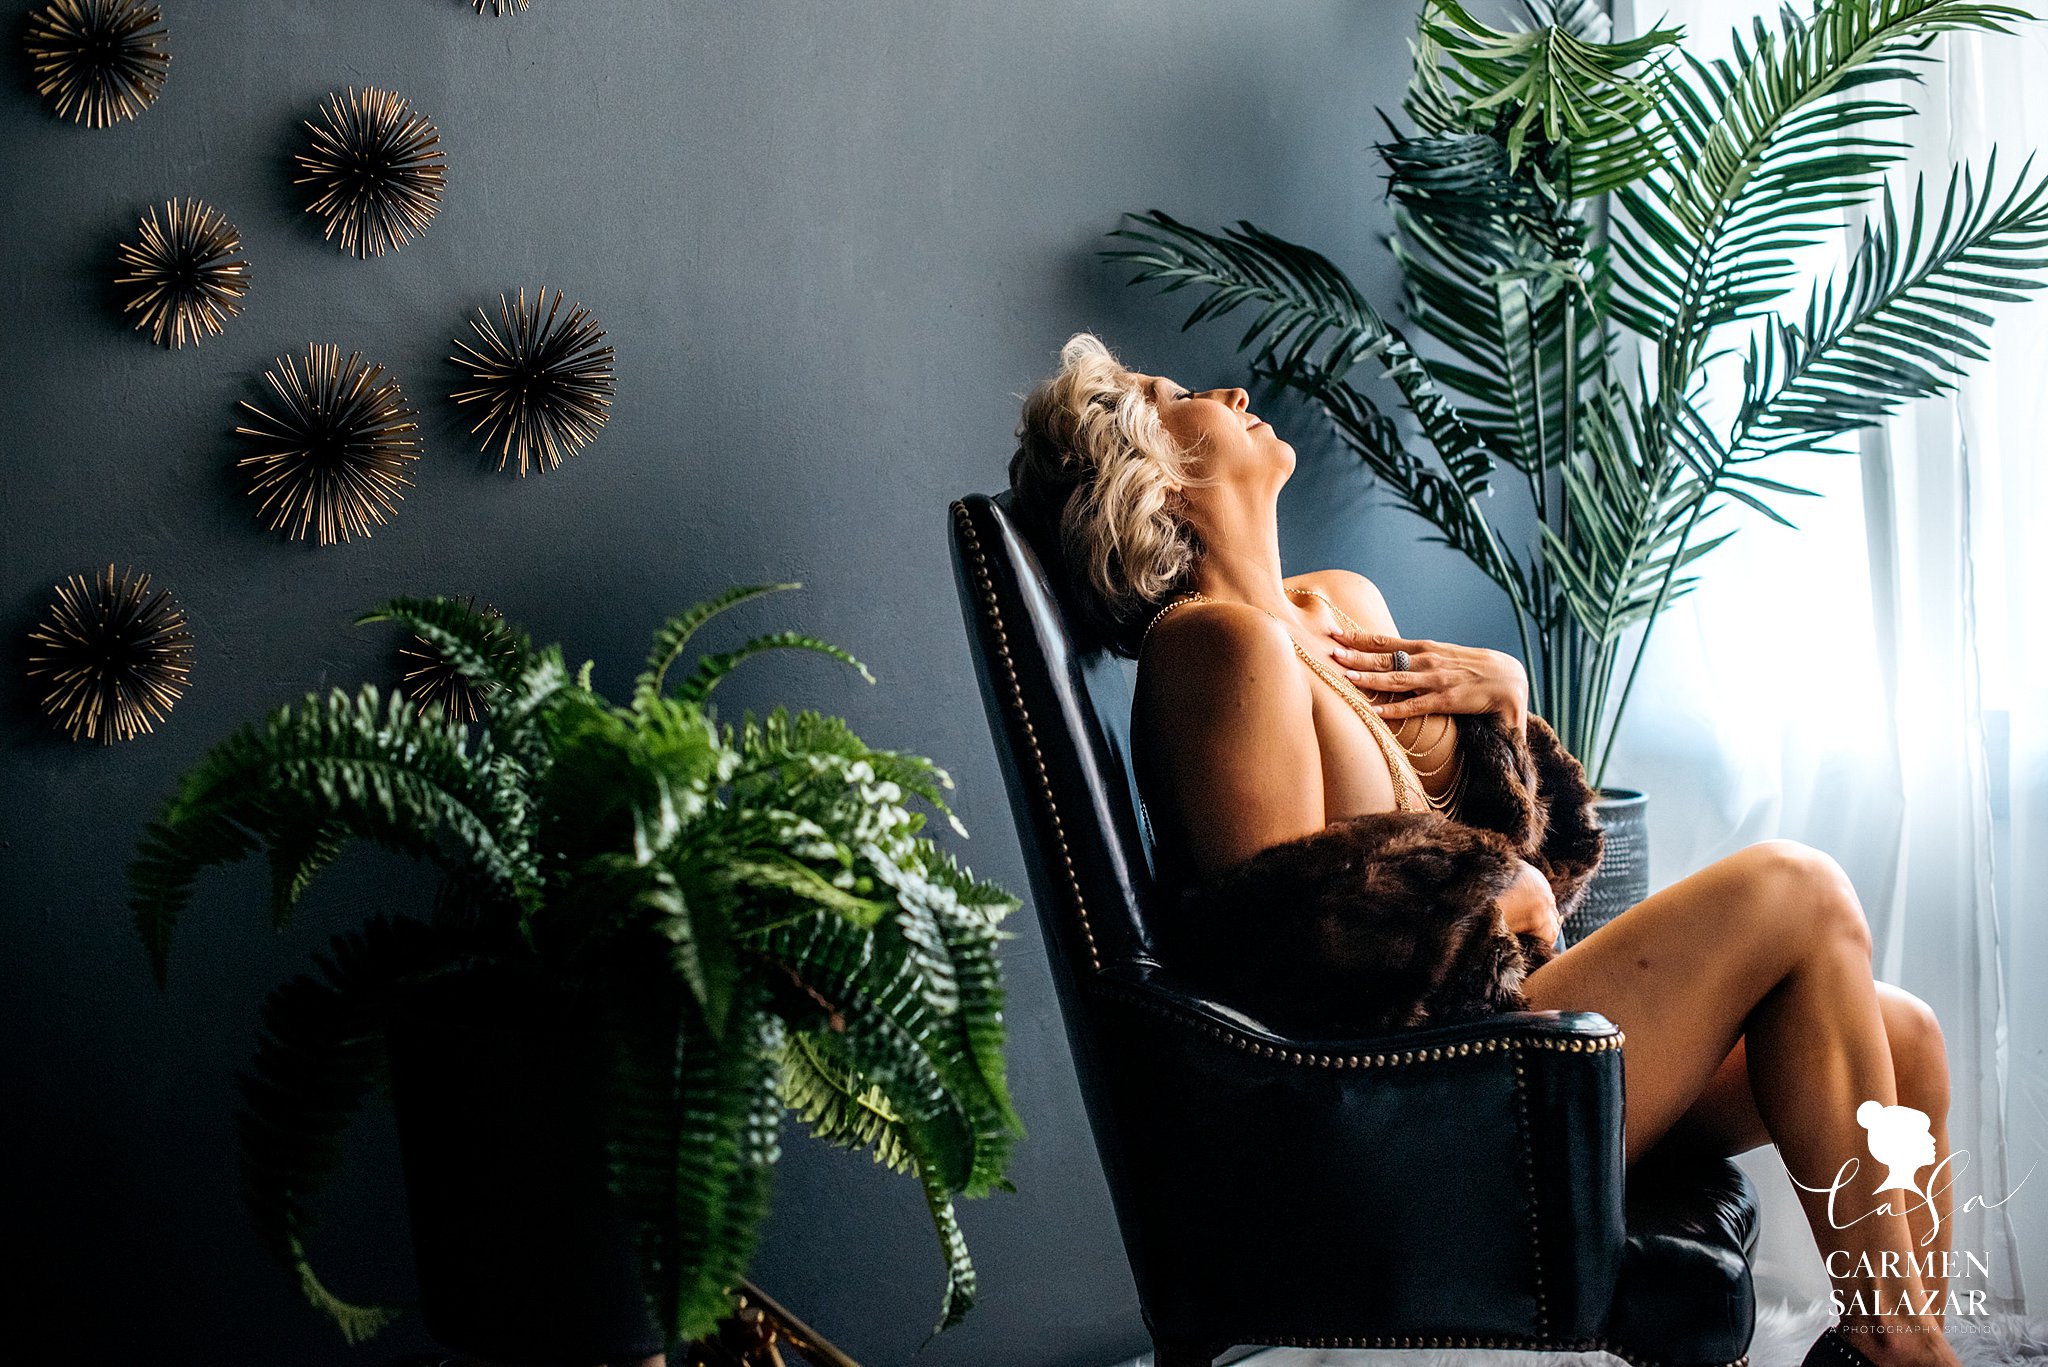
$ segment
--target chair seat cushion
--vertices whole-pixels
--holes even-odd
[[[1744,1171],[1730,1159],[1710,1154],[1653,1151],[1631,1166],[1626,1177],[1625,1213],[1627,1240],[1607,1338],[1616,1352],[1637,1363],[1701,1365],[1731,1363],[1745,1354],[1754,1329],[1755,1298],[1747,1255],[1754,1250],[1758,1232],[1758,1196]]]

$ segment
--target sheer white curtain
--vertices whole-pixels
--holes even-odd
[[[1650,793],[1653,889],[1758,839],[1789,836],[1830,852],[1853,878],[1875,931],[1877,975],[1927,999],[1944,1025],[1952,1073],[1951,1143],[1958,1152],[1953,1245],[1987,1260],[1990,1279],[1972,1278],[1994,1309],[2024,1309],[2023,1267],[2048,1268],[2048,1170],[2027,1180],[2048,1143],[2048,706],[2048,297],[1993,308],[1992,361],[1972,367],[1957,395],[1917,402],[1862,439],[1860,454],[1788,457],[1758,472],[1820,492],[1820,499],[1775,497],[1796,531],[1735,505],[1717,521],[1741,532],[1699,565],[1703,582],[1655,627],[1605,781]],[[2032,149],[2048,146],[2048,36],[2037,22],[2012,35],[1943,34],[1913,82],[1862,88],[1920,111],[1890,130],[1911,152],[1890,177],[1903,212],[1922,172],[1933,226],[1953,163],[1981,165],[1995,143],[2000,149],[1995,190],[2002,198]],[[1828,1283],[1774,1149],[1744,1160],[1765,1194],[1765,1234],[1756,1271],[1765,1294],[1824,1297]],[[1690,53],[1727,57],[1730,27],[1778,11],[1774,0],[1613,0],[1618,34],[1683,24]],[[1860,212],[1808,261],[1823,276],[1862,238]],[[1734,357],[1712,388],[1708,412],[1725,417],[1742,383]],[[1803,288],[1778,307],[1804,308]]]

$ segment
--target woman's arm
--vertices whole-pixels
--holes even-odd
[[[1273,845],[1321,830],[1326,823],[1320,749],[1313,722],[1312,676],[1300,667],[1285,627],[1254,607],[1229,602],[1197,602],[1177,609],[1159,622],[1146,641],[1139,679],[1141,711],[1151,752],[1160,758],[1198,879],[1209,877]]]
[[[1579,761],[1566,750],[1546,721],[1530,712],[1527,672],[1519,660],[1500,651],[1402,637],[1377,587],[1353,572],[1334,570],[1303,577],[1380,640],[1341,638],[1335,660],[1362,689],[1402,680],[1387,677],[1389,650],[1398,647],[1422,656],[1410,671],[1418,687],[1398,695],[1381,712],[1406,744],[1416,722],[1462,714],[1458,745],[1462,762],[1480,781],[1460,797],[1454,816],[1510,834],[1523,845],[1539,844],[1532,856],[1551,884],[1558,910],[1568,912],[1579,900],[1603,857],[1604,843],[1591,790]],[[1439,761],[1424,756],[1417,767],[1426,770]]]
[[[1456,784],[1459,767],[1456,760],[1459,733],[1456,718],[1447,711],[1384,716],[1403,748],[1412,758],[1427,793],[1439,800]],[[1299,582],[1326,596],[1341,612],[1369,632],[1399,636],[1399,629],[1381,592],[1367,577],[1349,570],[1327,570],[1299,576]],[[1366,687],[1361,690],[1374,702],[1396,701],[1404,694]],[[1332,661],[1340,668],[1349,668],[1341,648]]]
[[[1497,715],[1516,735],[1524,732],[1529,714],[1529,686],[1526,670],[1519,659],[1505,652],[1436,640],[1406,638],[1401,634],[1377,589],[1361,576],[1344,571],[1327,571],[1313,578],[1326,578],[1369,615],[1363,617],[1349,605],[1341,605],[1363,630],[1342,629],[1335,634],[1338,647],[1332,658],[1365,691],[1391,691],[1388,703],[1375,709],[1386,720],[1406,726],[1419,717],[1483,713]],[[1407,651],[1412,658],[1407,671],[1393,672],[1390,655],[1396,649]]]

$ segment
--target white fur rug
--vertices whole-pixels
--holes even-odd
[[[1237,1360],[1237,1367],[1621,1367],[1620,1360],[1604,1353],[1556,1354],[1502,1350],[1407,1350],[1401,1351],[1270,1349]],[[1965,1367],[2048,1366],[2048,1320],[2010,1314],[1980,1317],[1983,1329],[1965,1333],[1953,1330],[1948,1337]],[[1835,1318],[1825,1302],[1796,1305],[1781,1301],[1760,1304],[1749,1357],[1750,1367],[1798,1367],[1811,1343]],[[1125,1367],[1152,1367],[1148,1354]]]

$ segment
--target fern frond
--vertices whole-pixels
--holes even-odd
[[[735,650],[702,656],[689,676],[675,690],[677,698],[690,703],[701,703],[723,677],[752,656],[773,649],[802,649],[824,654],[851,666],[870,684],[877,682],[866,666],[842,648],[801,632],[785,630],[754,637]]]
[[[773,592],[800,589],[801,583],[790,582],[730,588],[672,618],[655,633],[645,667],[635,681],[634,706],[640,707],[660,696],[664,690],[667,671],[679,657],[696,631],[715,616],[741,603]]]
[[[780,705],[758,721],[750,712],[744,715],[733,743],[742,758],[731,779],[736,791],[745,794],[764,784],[765,790],[820,769],[820,760],[827,757],[848,762],[865,762],[878,783],[893,783],[930,803],[959,835],[967,839],[968,832],[941,793],[955,785],[949,773],[925,757],[896,751],[871,748],[855,734],[844,719],[807,710],[793,714]]]
[[[862,1079],[836,1055],[833,1033],[792,1030],[787,1036],[781,1056],[780,1091],[783,1100],[820,1140],[840,1147],[870,1152],[875,1161],[897,1172],[916,1173],[917,1165],[900,1120],[881,1088]]]
[[[978,1288],[978,1279],[949,1192],[933,1181],[924,1179],[921,1185],[947,1267],[947,1279],[940,1317],[933,1330],[934,1335],[958,1325],[974,1305]]]
[[[169,937],[203,867],[240,859],[281,835],[288,841],[282,893],[293,898],[339,832],[440,864],[456,877],[478,877],[508,905],[534,906],[539,890],[531,853],[462,727],[444,720],[418,716],[397,693],[386,703],[373,685],[352,697],[339,691],[277,710],[266,722],[243,729],[214,747],[188,775],[148,828],[130,873],[137,924],[160,982],[166,974]],[[323,829],[313,849],[292,846],[309,818]]]
[[[305,1244],[318,1223],[312,1202],[339,1162],[341,1137],[366,1096],[388,1084],[384,1023],[399,992],[458,965],[465,954],[458,943],[421,922],[376,917],[358,931],[333,938],[331,954],[317,956],[318,973],[299,976],[273,992],[263,1006],[264,1033],[251,1069],[237,1078],[244,1104],[238,1115],[244,1200],[265,1249],[292,1273],[303,1294],[355,1344],[379,1331],[397,1312],[384,1307],[353,1305],[330,1292],[312,1271]]]
[[[491,736],[503,752],[515,758],[531,777],[543,774],[552,758],[551,732],[562,712],[580,705],[586,712],[602,706],[589,691],[587,683],[571,680],[559,646],[550,646],[532,653],[502,696],[496,697],[484,720]]]
[[[783,1025],[751,995],[734,1008],[735,1026],[718,1045],[695,1035],[684,1045],[679,1090],[680,1111],[674,1160],[675,1224],[679,1234],[675,1299],[662,1319],[679,1339],[705,1337],[731,1309],[731,1291],[744,1275],[768,1209],[771,1170],[779,1155],[779,1124],[783,1108],[776,1090]]]
[[[358,626],[391,620],[402,624],[430,645],[446,664],[481,696],[492,697],[510,687],[531,662],[531,640],[502,617],[490,616],[463,600],[444,597],[400,597],[388,601],[355,619]]]

